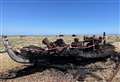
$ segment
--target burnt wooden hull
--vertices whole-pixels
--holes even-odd
[[[85,61],[98,60],[105,59],[111,57],[111,55],[115,54],[114,53],[113,51],[109,49],[102,51],[91,51],[87,52],[83,50],[79,49],[76,49],[70,48],[68,49],[64,49],[63,51],[55,53],[56,52],[49,52],[51,51],[46,52],[48,51],[43,52],[39,51],[35,51],[34,49],[27,49],[27,51],[23,50],[25,51],[21,51],[20,55],[21,53],[21,57],[22,55],[25,59],[29,59],[31,62],[32,63],[44,62],[42,63],[46,62],[50,63],[51,62],[57,63],[55,62],[61,63],[70,62]]]
[[[21,63],[34,63],[32,64],[41,63],[46,63],[44,62],[48,63],[52,62],[56,63],[56,62],[60,63],[64,63],[62,64],[66,63],[80,61],[84,60],[85,61],[97,60],[102,59],[109,57],[114,54],[113,47],[112,45],[106,45],[108,44],[104,45],[105,46],[101,49],[103,50],[91,51],[86,51],[86,49],[76,48],[65,48],[61,51],[57,52],[55,50],[51,51],[52,50],[48,51],[50,50],[43,50],[39,47],[35,46],[25,47],[21,49],[19,53],[13,50],[10,44],[9,43],[7,38],[3,38],[3,43],[9,56],[15,61]]]

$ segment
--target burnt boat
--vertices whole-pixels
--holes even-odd
[[[105,33],[104,32],[103,37],[100,37],[96,39],[95,36],[91,37],[85,37],[84,35],[84,41],[83,41],[80,43],[78,42],[76,38],[75,37],[75,42],[71,43],[71,45],[67,45],[61,46],[50,47],[49,43],[47,43],[48,48],[46,49],[36,46],[32,45],[31,46],[23,47],[24,48],[20,49],[20,52],[15,51],[11,46],[6,35],[5,37],[4,35],[3,39],[3,43],[8,54],[11,58],[12,59],[17,62],[25,64],[25,63],[30,64],[42,64],[47,63],[45,64],[55,63],[59,63],[63,64],[68,63],[79,61],[83,61],[82,60],[86,61],[97,60],[107,58],[111,58],[112,55],[115,54],[114,50],[114,46],[113,46],[110,44],[106,43],[105,37]],[[60,44],[62,44],[61,42]]]

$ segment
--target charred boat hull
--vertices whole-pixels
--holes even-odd
[[[61,63],[66,63],[80,61],[85,61],[104,59],[110,57],[114,54],[114,52],[111,45],[104,45],[105,47],[104,46],[102,51],[101,49],[99,52],[99,50],[95,51],[97,50],[91,51],[86,51],[85,49],[77,48],[65,48],[61,51],[57,52],[59,51],[49,50],[51,51],[47,50],[41,50],[41,48],[36,46],[23,47],[20,51],[19,53],[13,50],[10,44],[9,43],[7,38],[3,38],[3,43],[9,56],[15,61],[21,63],[29,63],[33,64],[40,63],[46,63],[44,62],[51,63],[58,63],[56,62]]]

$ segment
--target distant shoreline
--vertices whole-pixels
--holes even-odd
[[[27,37],[27,36],[59,36],[58,34],[55,35],[55,34],[52,34],[52,35],[7,35],[7,36],[11,36],[12,37],[12,36],[21,36],[21,37]],[[120,36],[120,34],[106,34],[107,36]],[[94,34],[74,34],[78,36],[83,36],[83,35],[94,35]],[[64,35],[64,36],[72,36],[73,34],[62,34],[62,35]],[[95,34],[95,35],[102,35],[102,34]],[[2,36],[0,35],[0,37]],[[61,35],[61,34],[60,35]],[[3,36],[4,36],[4,35]]]

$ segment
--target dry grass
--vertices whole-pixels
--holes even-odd
[[[8,53],[3,53],[1,54],[0,55],[0,73],[3,72],[5,72],[12,69],[23,66],[22,64],[14,62],[7,54]]]

